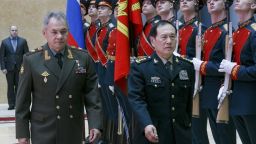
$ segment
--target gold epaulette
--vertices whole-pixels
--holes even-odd
[[[256,23],[252,23],[251,26],[256,32]]]
[[[134,61],[138,64],[145,62],[150,59],[152,58],[149,56],[148,57],[138,58]]]
[[[30,50],[30,51],[26,53],[26,55],[30,55],[35,53],[43,51],[43,48],[41,47],[37,47],[39,48],[36,48],[32,50]]]
[[[182,60],[183,60],[191,64],[194,64],[191,62],[193,61],[185,57],[180,56],[182,57],[177,57],[180,58]]]

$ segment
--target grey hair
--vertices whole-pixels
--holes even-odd
[[[51,11],[49,12],[48,12],[44,19],[43,24],[45,28],[47,25],[48,25],[51,18],[54,18],[60,21],[62,21],[67,25],[66,17],[64,13],[60,11]]]

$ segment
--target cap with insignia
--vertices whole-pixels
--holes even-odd
[[[223,0],[225,3],[226,8],[228,8],[233,4],[233,0]],[[207,4],[207,2],[211,2],[211,0],[202,0],[204,4]]]
[[[153,0],[148,0],[146,1],[150,1],[153,6],[155,7],[155,1]],[[141,8],[143,6],[143,2],[147,0],[140,0],[140,2]]]
[[[173,7],[174,9],[178,9],[179,7],[179,0],[153,0],[155,1],[154,4],[155,6],[157,2],[160,1],[168,1],[172,3],[173,3]]]
[[[90,5],[96,5],[96,0],[87,0],[86,5],[85,5],[88,11]]]
[[[198,9],[199,10],[203,8],[204,4],[204,1],[203,3],[204,0],[195,0],[197,1],[196,6]]]
[[[110,8],[111,10],[113,8],[112,3],[112,1],[110,0],[96,0],[96,5],[97,7],[102,6],[106,6]]]

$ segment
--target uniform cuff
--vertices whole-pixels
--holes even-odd
[[[231,72],[231,76],[233,80],[237,80],[238,78],[238,72],[240,68],[240,65],[235,65],[237,66],[234,66]]]
[[[206,66],[208,62],[206,61],[205,61],[201,64],[200,69],[201,76],[202,75],[206,75]]]

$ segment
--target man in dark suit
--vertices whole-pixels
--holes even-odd
[[[84,124],[84,105],[86,109],[90,132],[89,141],[94,142],[100,135],[100,130],[102,126],[101,100],[98,94],[97,87],[97,77],[94,69],[92,60],[86,51],[74,48],[72,48],[66,44],[67,40],[68,30],[65,15],[61,12],[50,12],[45,18],[44,23],[43,34],[47,41],[47,43],[33,52],[27,53],[24,57],[23,65],[20,71],[20,80],[17,94],[16,115],[16,137],[20,144],[29,143],[30,136],[33,144],[82,144]]]
[[[28,53],[28,47],[27,42],[25,39],[18,36],[18,30],[17,26],[11,26],[10,29],[10,37],[7,38],[2,41],[0,51],[0,55],[1,69],[2,71],[6,76],[8,86],[7,95],[9,107],[8,110],[11,110],[15,108],[16,93],[17,91],[19,75],[19,71],[22,63],[23,57],[23,56],[27,51]]]
[[[176,29],[169,21],[161,20],[152,28],[150,37],[152,46],[154,47],[156,52],[150,57],[138,60],[134,63],[133,63],[128,82],[128,98],[132,108],[141,126],[141,135],[143,135],[147,138],[136,143],[141,144],[154,143],[158,142],[160,144],[191,144],[192,142],[191,126],[192,108],[192,99],[194,86],[194,72],[192,63],[180,57],[173,55],[176,43]]]

